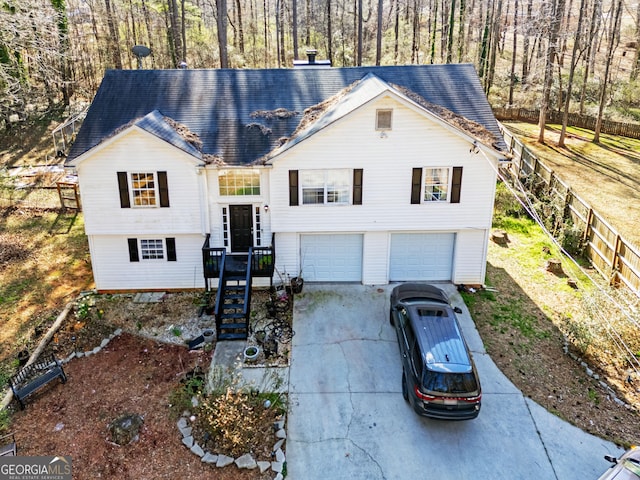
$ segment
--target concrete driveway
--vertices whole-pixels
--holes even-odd
[[[290,409],[288,418],[287,465],[288,478],[295,480],[334,479],[504,479],[539,480],[544,479],[575,480],[596,479],[611,465],[602,458],[606,454],[621,454],[615,445],[583,432],[556,417],[523,395],[499,370],[486,353],[477,331],[462,300],[452,284],[438,285],[450,294],[453,303],[463,309],[460,319],[465,336],[474,355],[483,388],[483,404],[479,417],[473,421],[454,422],[430,420],[418,417],[403,399],[401,393],[401,363],[395,333],[388,320],[390,286],[334,285],[305,285],[303,294],[296,298],[289,392]]]

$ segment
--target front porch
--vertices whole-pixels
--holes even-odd
[[[211,279],[218,278],[218,284],[213,309],[216,322],[216,331],[218,340],[246,339],[248,335],[248,328],[251,311],[252,278],[257,277],[268,277],[271,285],[275,268],[275,250],[273,246],[265,247],[250,247],[246,254],[228,254],[225,247],[210,247],[210,235],[207,235],[202,249],[203,265],[203,272],[206,292],[211,292]]]

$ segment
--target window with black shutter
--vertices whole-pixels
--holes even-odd
[[[462,173],[463,167],[453,167],[452,183],[451,188],[451,198],[450,203],[460,203],[461,189]]]
[[[166,238],[167,262],[168,261],[177,261],[176,250],[176,245],[175,238]]]
[[[289,170],[289,206],[295,206],[299,205],[298,192],[298,170]]]
[[[352,201],[353,205],[362,205],[363,185],[363,169],[354,169],[353,174],[353,199]]]
[[[128,244],[129,256],[130,262],[139,262],[139,258],[138,243],[136,238],[129,238],[128,240]]]
[[[421,204],[420,198],[422,182],[422,168],[413,168],[412,174],[411,191],[411,204]]]
[[[119,192],[121,208],[130,208],[130,201],[128,183],[128,176],[127,172],[117,172],[117,176],[118,182]]]

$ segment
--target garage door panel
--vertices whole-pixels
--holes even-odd
[[[358,234],[331,234],[329,235],[301,235],[301,261],[304,279],[310,281],[362,281],[362,258],[363,236]]]
[[[451,233],[427,234],[405,233],[407,234],[391,234],[391,245],[389,277],[390,281],[407,281],[411,280],[422,281],[434,281],[451,280],[452,276],[453,253],[455,240],[455,234]]]

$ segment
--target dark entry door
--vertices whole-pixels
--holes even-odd
[[[231,252],[247,252],[253,244],[253,233],[252,210],[252,205],[230,205],[230,222],[231,244]]]

